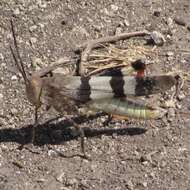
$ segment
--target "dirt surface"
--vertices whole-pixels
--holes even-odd
[[[21,54],[26,66],[27,70],[31,70],[31,60],[43,60],[38,64],[42,67],[61,57],[74,55],[73,49],[86,40],[114,34],[118,32],[129,32],[142,30],[157,31],[161,32],[166,40],[164,46],[158,48],[161,54],[155,64],[154,69],[161,68],[162,72],[169,71],[176,68],[186,72],[190,71],[190,0],[170,0],[166,1],[158,0],[140,0],[132,1],[120,0],[116,1],[110,0],[97,0],[87,1],[69,0],[65,1],[55,0],[16,0],[0,0],[0,130],[0,190],[25,190],[44,189],[49,190],[58,189],[62,190],[85,189],[108,189],[121,190],[125,189],[134,190],[152,189],[163,190],[190,190],[190,116],[190,84],[187,79],[180,93],[180,99],[170,106],[167,117],[157,121],[147,122],[131,121],[111,121],[107,127],[119,129],[109,133],[105,132],[101,135],[87,135],[86,144],[86,151],[92,160],[83,159],[79,156],[68,158],[61,157],[55,150],[61,151],[65,155],[75,155],[80,153],[80,144],[76,137],[70,134],[68,122],[62,117],[52,122],[46,123],[50,119],[55,118],[58,114],[51,110],[43,115],[42,123],[37,130],[37,138],[35,146],[30,145],[31,127],[33,120],[33,109],[28,102],[25,96],[23,80],[17,75],[13,60],[10,53],[9,45],[12,41],[9,18],[13,15]],[[102,124],[105,119],[105,115],[91,120],[85,120],[81,125],[85,127],[103,128]],[[22,149],[22,145],[27,146]]]

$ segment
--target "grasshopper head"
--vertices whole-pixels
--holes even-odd
[[[30,78],[25,70],[23,62],[21,57],[20,54],[16,38],[15,30],[14,29],[13,20],[10,20],[11,28],[13,39],[15,50],[15,52],[10,44],[10,50],[14,60],[15,64],[17,68],[21,74],[24,80],[26,88],[26,92],[28,100],[37,108],[39,108],[41,105],[40,96],[41,98],[42,86],[42,81],[39,75],[33,73],[31,77]]]

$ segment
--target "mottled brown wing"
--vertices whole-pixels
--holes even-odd
[[[72,95],[72,92],[74,91],[65,88],[63,83],[61,81],[65,77],[55,75],[57,77],[47,77],[43,78],[43,87],[41,97],[41,102],[46,105],[50,107],[54,107],[54,109],[63,114],[74,114],[76,113],[78,109],[76,101],[74,95]]]

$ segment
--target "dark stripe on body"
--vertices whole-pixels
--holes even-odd
[[[125,96],[124,86],[125,82],[123,78],[123,76],[121,70],[118,70],[118,76],[119,76],[121,77],[117,77],[113,76],[110,81],[110,85],[112,89],[113,95],[113,97],[125,97],[126,95]]]
[[[81,79],[81,84],[77,92],[78,100],[79,98],[80,102],[84,103],[89,101],[92,99],[90,98],[91,92],[91,88],[89,83],[90,79],[90,77],[86,77],[82,76]]]
[[[144,95],[148,95],[158,93],[163,92],[167,90],[172,87],[175,83],[175,78],[172,76],[162,75],[164,76],[140,77],[136,77],[136,83],[135,94],[138,96]]]
[[[140,77],[115,77],[117,76],[109,77],[91,77],[93,78],[88,77],[84,77],[78,78],[79,81],[75,83],[71,84],[71,86],[73,89],[73,95],[71,91],[71,98],[74,97],[74,99],[78,101],[83,103],[87,102],[92,99],[108,98],[113,97],[113,98],[124,97],[128,94],[139,96],[144,96],[153,94],[163,92],[172,87],[175,83],[175,79],[171,76],[164,75],[162,76]]]
[[[141,77],[137,77],[136,80],[136,85],[135,92],[136,96],[145,95],[153,94],[155,90],[156,86],[156,80],[152,79],[154,78],[145,77],[147,78]]]
[[[117,69],[113,68],[102,71],[99,75],[100,76],[119,76],[117,77],[123,76],[122,71],[121,72],[122,67],[118,68],[115,68]]]

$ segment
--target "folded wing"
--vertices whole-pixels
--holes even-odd
[[[43,79],[44,85],[46,90],[49,91],[51,96],[56,96],[58,93],[60,98],[62,96],[68,99],[71,99],[75,101],[85,103],[91,100],[101,99],[106,98],[120,98],[128,96],[126,95],[142,96],[154,94],[158,93],[163,92],[171,88],[175,83],[175,77],[166,75],[154,76],[139,77],[129,76],[94,76],[90,77],[70,76],[65,76],[57,74],[52,77]]]

